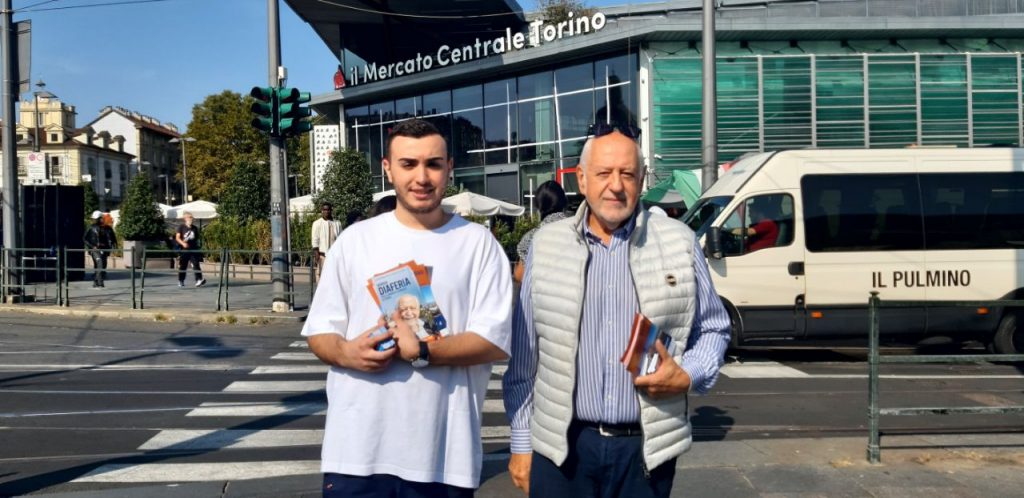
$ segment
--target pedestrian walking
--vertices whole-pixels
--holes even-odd
[[[180,248],[178,270],[178,287],[184,287],[189,265],[193,267],[195,278],[195,287],[202,287],[207,281],[203,278],[201,269],[202,255],[199,251],[201,247],[201,238],[199,226],[194,225],[193,213],[183,212],[183,224],[178,226],[175,236],[175,240]]]
[[[116,236],[112,228],[103,222],[103,213],[95,211],[90,215],[93,222],[83,236],[83,241],[92,259],[94,267],[94,282],[92,288],[96,289],[105,287],[104,283],[108,258],[110,251],[116,244]]]
[[[317,278],[319,281],[325,255],[342,231],[342,227],[340,222],[333,219],[333,206],[329,203],[324,202],[320,207],[321,217],[313,222],[311,230],[311,246],[317,255]]]

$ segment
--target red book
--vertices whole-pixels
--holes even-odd
[[[648,318],[638,312],[634,318],[631,330],[629,341],[620,361],[626,368],[630,372],[635,376],[641,375],[640,371],[646,347],[647,347],[652,326],[651,322]]]

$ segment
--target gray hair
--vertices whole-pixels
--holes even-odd
[[[580,169],[585,173],[586,172],[587,164],[590,160],[591,146],[592,142],[597,138],[592,136],[587,139],[583,147],[580,155],[579,164]],[[641,145],[637,142],[634,141],[636,152],[636,160],[638,167],[640,177],[642,178],[646,172],[643,162],[643,157]]]

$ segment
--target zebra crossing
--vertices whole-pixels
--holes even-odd
[[[231,380],[220,393],[231,400],[204,400],[182,416],[180,426],[163,428],[134,449],[145,456],[143,463],[103,465],[75,479],[72,483],[152,483],[225,481],[294,476],[314,476],[319,474],[319,458],[327,407],[325,389],[327,369],[309,350],[305,341],[294,341],[286,349],[271,356],[267,364],[256,366],[242,378]],[[501,396],[501,376],[507,367],[496,364],[489,381],[487,397],[484,402],[482,436],[485,444],[491,447],[507,444],[510,433]],[[191,453],[205,456],[202,463],[179,457],[162,459],[155,457]],[[278,459],[277,454],[291,457]],[[302,456],[295,460],[296,452]]]

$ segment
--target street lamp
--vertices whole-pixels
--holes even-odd
[[[190,137],[182,136],[181,139],[177,138],[172,138],[168,143],[181,143],[181,151],[183,166],[183,199],[182,197],[183,204],[189,202],[187,182],[187,165],[185,147],[185,142],[195,142],[197,139]]]

